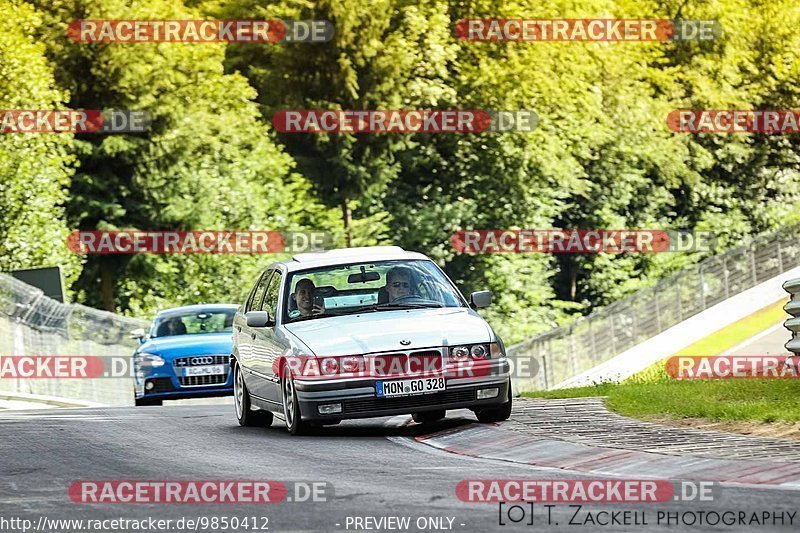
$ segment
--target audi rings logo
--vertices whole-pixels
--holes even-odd
[[[193,366],[209,365],[213,364],[214,359],[210,356],[205,357],[192,357],[190,360],[190,365]]]

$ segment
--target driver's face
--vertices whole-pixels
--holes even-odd
[[[313,306],[313,301],[315,289],[314,285],[310,283],[299,283],[296,288],[295,295],[298,310],[300,310],[302,315],[306,315],[311,313]]]
[[[410,280],[408,276],[400,275],[395,276],[388,282],[387,289],[390,301],[393,301],[399,298],[410,295]]]

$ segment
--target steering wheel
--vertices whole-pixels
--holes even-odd
[[[389,303],[401,303],[408,300],[418,300],[422,299],[419,296],[415,295],[407,295],[395,299],[390,302],[386,302]]]

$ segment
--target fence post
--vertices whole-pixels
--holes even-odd
[[[779,273],[784,273],[782,254],[781,240],[779,239],[777,242],[777,252],[779,268]]]
[[[676,276],[676,282],[675,287],[676,285],[677,306],[678,312],[679,322],[683,320],[682,303],[681,286],[680,282],[681,276]]]
[[[755,253],[754,248],[750,247],[748,251],[750,258],[752,277],[753,286],[758,285],[755,257]]]
[[[706,293],[705,286],[704,271],[702,266],[700,266],[699,270],[700,280],[701,306],[704,311],[706,308]]]
[[[661,324],[660,310],[659,299],[659,291],[656,289],[653,290],[654,295],[656,315],[657,325],[657,329],[659,333],[663,331]]]
[[[616,342],[616,334],[614,324],[614,316],[612,315],[608,317],[610,321],[611,331],[612,356],[612,357],[617,355]]]
[[[575,336],[574,331],[572,327],[570,327],[569,338],[569,348],[570,366],[572,375],[571,377],[577,374],[577,366],[575,350]]]
[[[545,390],[549,390],[548,372],[547,363],[547,355],[543,354],[542,358],[543,368],[544,382],[545,386]]]
[[[727,257],[723,257],[724,288],[725,290],[725,299],[729,299],[729,273],[727,263]]]

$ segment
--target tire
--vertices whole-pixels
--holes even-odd
[[[135,398],[135,406],[163,406],[163,399],[157,399],[149,398],[143,397],[145,398]]]
[[[429,424],[437,421],[445,417],[447,411],[443,410],[438,410],[434,411],[428,411],[416,413],[412,414],[412,418],[416,423],[423,424]]]
[[[486,423],[494,423],[504,421],[510,417],[512,408],[511,383],[509,380],[508,385],[508,394],[506,402],[496,407],[482,409],[475,411],[476,416],[479,422]]]
[[[252,409],[249,393],[247,390],[238,362],[234,362],[234,403],[235,411],[238,421],[241,426],[270,426],[273,420],[273,413],[266,411]]]
[[[287,370],[281,380],[281,392],[284,415],[284,419],[288,432],[292,435],[301,435],[309,432],[310,425],[302,420],[301,414],[294,384],[293,375]]]

